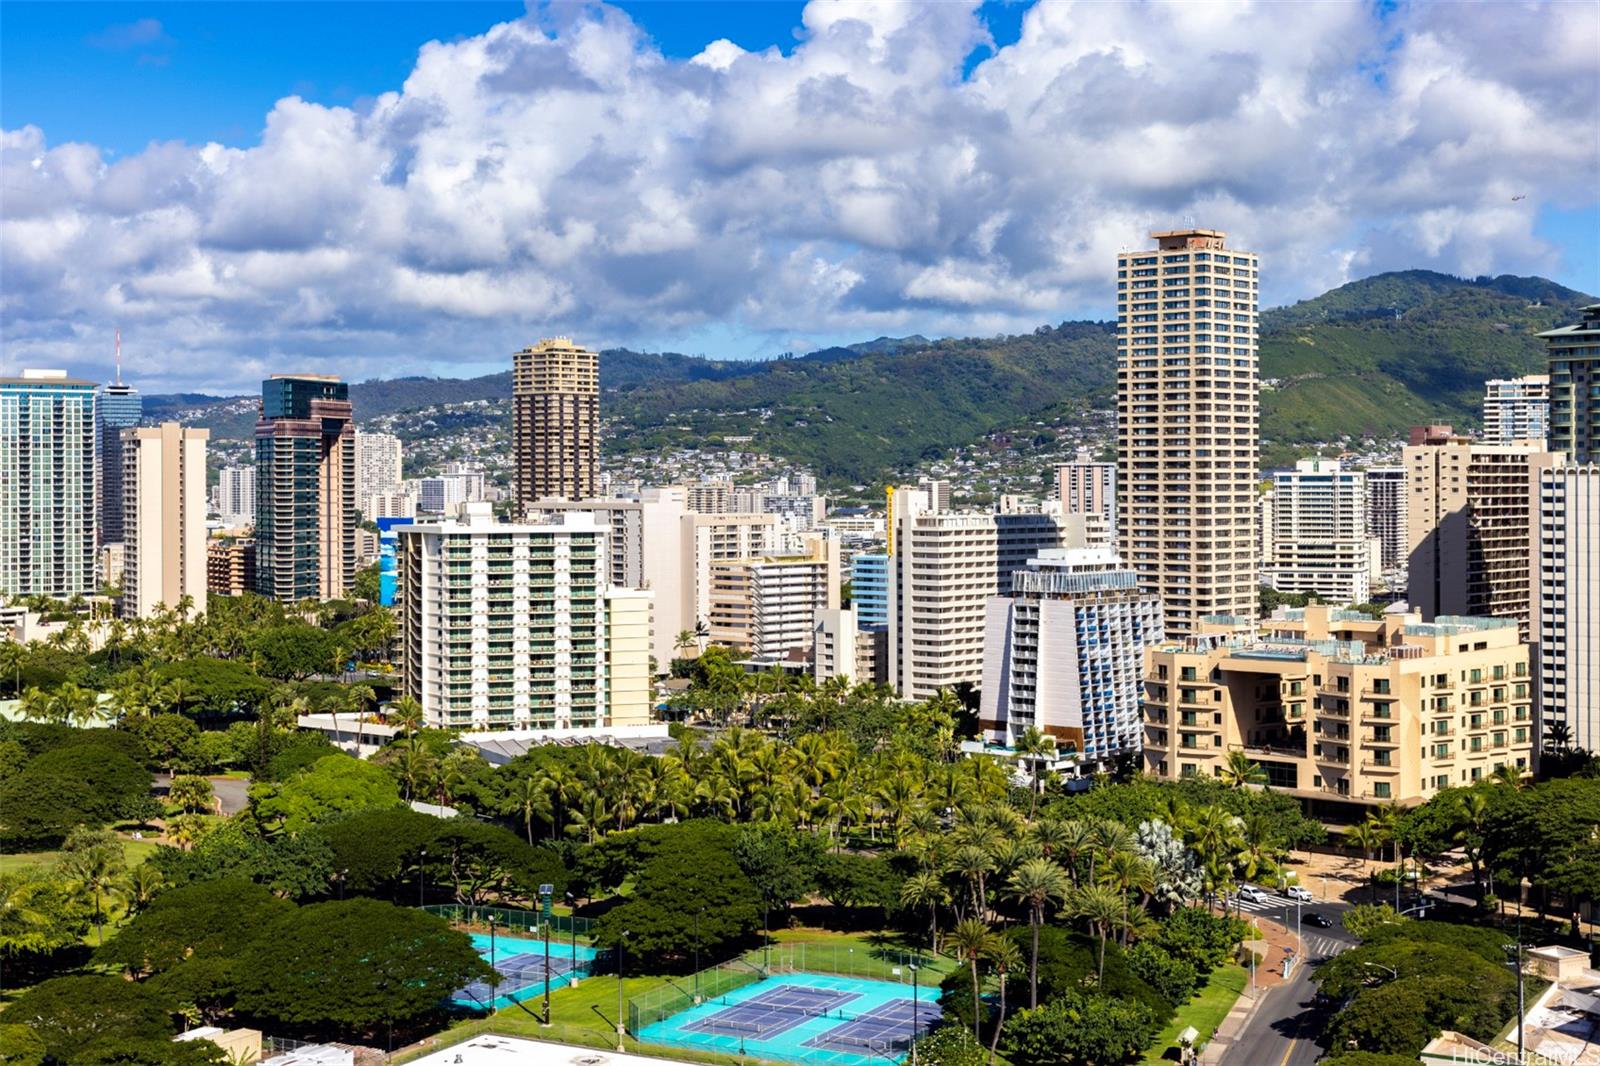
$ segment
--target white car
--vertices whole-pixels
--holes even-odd
[[[1285,895],[1292,900],[1303,903],[1309,903],[1314,901],[1314,897],[1312,893],[1304,887],[1298,886],[1291,886],[1286,890]]]
[[[1262,889],[1249,885],[1243,885],[1239,887],[1237,895],[1241,899],[1255,903],[1264,903],[1268,901],[1268,896]]]

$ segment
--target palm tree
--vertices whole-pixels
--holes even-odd
[[[1547,747],[1557,750],[1565,750],[1571,743],[1571,728],[1563,721],[1553,721],[1543,727],[1545,735],[1545,742]]]
[[[1015,744],[1015,749],[1019,758],[1027,760],[1029,766],[1033,793],[1030,799],[1030,808],[1028,817],[1032,819],[1037,809],[1037,803],[1043,789],[1043,776],[1040,770],[1040,764],[1056,754],[1056,741],[1034,725],[1029,725],[1019,736]]]
[[[434,769],[434,759],[430,752],[419,742],[419,738],[414,737],[405,743],[397,746],[394,764],[405,787],[405,799],[409,803],[415,794],[421,791],[421,785],[428,780]]]
[[[195,775],[181,775],[173,778],[168,789],[168,798],[180,807],[183,813],[188,814],[196,813],[211,805],[213,793],[212,786],[206,778]]]
[[[420,728],[425,719],[422,705],[414,698],[408,695],[402,695],[389,706],[389,716],[400,729],[403,735],[408,737],[414,735]]]
[[[164,691],[165,702],[180,714],[196,700],[198,694],[193,683],[182,677],[177,677],[166,684]]]
[[[1079,864],[1082,857],[1090,852],[1093,846],[1094,834],[1093,827],[1090,823],[1080,820],[1071,820],[1061,824],[1054,847],[1055,852],[1061,859],[1075,887],[1079,884]]]
[[[0,643],[0,677],[9,677],[12,683],[11,688],[14,695],[20,694],[22,690],[21,677],[22,668],[28,656],[24,646],[13,641],[7,640]]]
[[[1489,780],[1499,784],[1503,784],[1515,790],[1521,789],[1524,779],[1523,771],[1509,763],[1501,763],[1490,775]]]
[[[68,861],[69,876],[83,890],[92,894],[94,905],[94,917],[98,943],[103,946],[103,925],[104,915],[102,900],[110,901],[122,888],[122,878],[126,868],[120,846],[96,845],[71,855]]]
[[[549,812],[550,804],[550,797],[540,779],[530,775],[518,778],[512,789],[514,810],[522,816],[528,842],[531,846],[533,842],[531,827],[536,813],[542,817]]]
[[[1038,858],[1024,863],[1012,874],[1008,887],[1010,895],[1028,906],[1032,941],[1029,969],[1030,1008],[1037,1008],[1037,982],[1039,947],[1039,930],[1044,921],[1045,907],[1053,900],[1064,901],[1072,889],[1071,881],[1061,867],[1050,859]]]
[[[346,707],[357,716],[357,737],[356,756],[360,758],[364,739],[364,727],[368,709],[376,705],[377,699],[376,691],[368,684],[354,684],[345,691]]]
[[[1074,916],[1085,919],[1099,939],[1099,948],[1097,968],[1097,982],[1103,982],[1103,974],[1106,943],[1113,930],[1124,921],[1122,901],[1112,889],[1099,885],[1087,885],[1074,892],[1068,904]]]
[[[967,918],[957,923],[949,938],[955,949],[956,957],[970,966],[974,1010],[973,1033],[975,1039],[980,1039],[981,1001],[978,961],[991,953],[994,935],[984,922],[975,918]]]
[[[968,882],[975,917],[981,918],[987,916],[986,878],[993,868],[993,863],[988,851],[979,845],[969,844],[959,847],[952,858],[954,870]]]
[[[164,885],[164,877],[154,865],[147,863],[142,863],[129,870],[124,880],[123,891],[128,904],[128,916],[132,917],[145,909]]]
[[[51,930],[55,925],[47,897],[41,907],[39,897],[46,891],[47,882],[14,875],[0,876],[0,955],[15,955],[27,952],[43,951],[49,946]]]
[[[1452,841],[1462,846],[1470,862],[1475,888],[1482,889],[1482,851],[1485,834],[1491,811],[1490,797],[1483,789],[1472,789],[1458,800],[1455,812],[1455,826],[1452,836]]]
[[[1267,776],[1264,769],[1245,752],[1236,750],[1229,753],[1219,772],[1219,779],[1230,788],[1239,789],[1251,785],[1261,786],[1267,784]]]
[[[996,1057],[998,1041],[1004,1024],[1007,1008],[1006,992],[1009,973],[1021,965],[1020,951],[1013,940],[1000,936],[990,950],[989,958],[998,979],[998,1013],[991,1039],[988,1066],[993,1066]],[[1032,997],[1036,1000],[1036,988]]]
[[[1137,854],[1130,852],[1118,852],[1108,856],[1101,873],[1106,883],[1117,890],[1122,901],[1123,915],[1123,945],[1127,944],[1127,936],[1133,921],[1133,915],[1129,900],[1130,893],[1138,892],[1141,898],[1136,906],[1142,909],[1156,887],[1156,876],[1154,868],[1150,862]]]
[[[54,721],[57,707],[52,697],[36,686],[31,686],[22,693],[20,700],[20,713],[25,720],[34,721]]]
[[[901,904],[909,909],[926,906],[929,910],[930,920],[930,951],[938,953],[938,906],[949,901],[949,892],[939,875],[931,870],[922,870],[912,875],[901,885]]]
[[[1362,850],[1364,860],[1370,863],[1374,852],[1381,847],[1384,841],[1381,828],[1377,822],[1370,819],[1351,827],[1345,833],[1346,840]],[[1372,877],[1373,902],[1377,903],[1376,878]]]
[[[96,716],[98,709],[97,692],[70,682],[65,682],[58,687],[54,695],[56,707],[55,714],[58,720],[70,723],[81,728],[87,726]]]

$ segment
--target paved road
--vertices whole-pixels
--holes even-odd
[[[1310,981],[1315,965],[1355,945],[1356,941],[1339,923],[1339,917],[1347,908],[1344,904],[1322,903],[1302,907],[1302,918],[1309,910],[1324,914],[1335,921],[1332,928],[1323,929],[1301,924],[1308,959],[1295,967],[1290,981],[1267,992],[1234,1043],[1221,1058],[1222,1066],[1311,1066],[1326,1050],[1317,1043],[1326,1027],[1328,1012],[1314,1005],[1316,986]],[[1272,904],[1244,904],[1246,909],[1282,920],[1282,901],[1280,896]],[[1282,959],[1272,962],[1281,967]],[[1289,912],[1293,922],[1293,906]]]

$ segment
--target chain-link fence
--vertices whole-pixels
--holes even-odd
[[[582,917],[554,914],[547,920],[540,911],[529,909],[451,904],[427,904],[420,909],[474,931],[488,933],[492,921],[496,929],[511,933],[521,933],[542,937],[546,920],[549,925],[552,940],[567,943],[592,944],[592,921]]]

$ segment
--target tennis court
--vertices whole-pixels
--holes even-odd
[[[937,987],[916,989],[903,983],[819,974],[791,973],[772,976],[726,993],[644,1027],[637,1035],[643,1043],[661,1043],[819,1066],[879,1066],[902,1059],[909,1048],[914,1029],[923,1035],[940,1016]]]
[[[480,934],[471,934],[474,949],[501,975],[501,982],[492,988],[486,980],[475,981],[456,991],[451,999],[458,1005],[487,1010],[497,1009],[543,995],[546,981],[545,946],[544,941],[504,936],[491,937]],[[549,948],[549,986],[551,990],[565,986],[576,976],[586,975],[595,953],[594,949],[581,945],[550,943]]]

